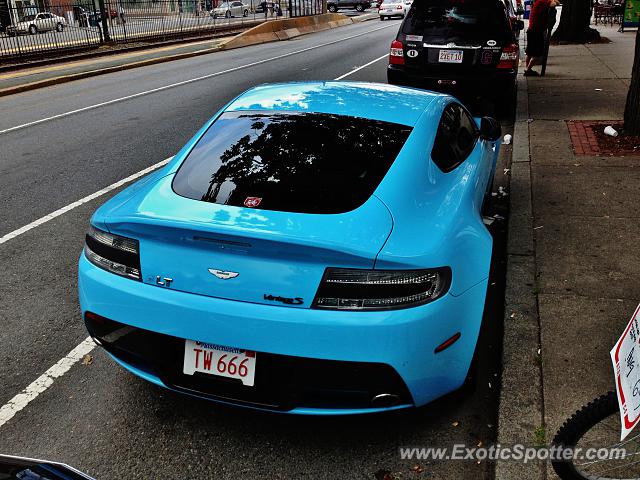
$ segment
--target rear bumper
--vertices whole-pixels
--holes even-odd
[[[83,315],[88,311],[137,329],[172,338],[178,349],[185,338],[257,351],[259,358],[282,357],[301,357],[290,362],[304,365],[320,361],[354,362],[379,365],[389,370],[389,378],[397,377],[399,391],[406,387],[406,395],[402,404],[389,408],[358,408],[341,406],[293,404],[284,409],[293,413],[320,414],[363,413],[423,405],[461,386],[465,379],[474,352],[483,312],[487,281],[483,281],[457,297],[448,294],[435,302],[411,309],[376,312],[336,312],[246,303],[179,292],[122,278],[95,267],[82,254],[79,265],[79,297]],[[172,388],[175,382],[167,380],[160,371],[119,354],[112,349],[111,354],[124,366],[136,374],[157,384]],[[458,332],[461,338],[442,352],[434,353],[435,348]],[[284,410],[267,406],[232,400],[228,402],[272,410]],[[261,373],[259,363],[256,376],[268,375],[266,366]],[[193,391],[188,393],[211,398],[212,396]],[[179,364],[182,353],[179,349],[176,353]]]
[[[507,91],[515,86],[517,73],[516,69],[493,70],[481,74],[465,72],[458,74],[429,72],[428,70],[409,70],[400,65],[389,65],[387,71],[387,77],[390,84],[421,88],[458,95],[463,95],[472,93],[480,97],[491,97],[496,98],[507,93]]]

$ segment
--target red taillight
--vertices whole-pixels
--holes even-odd
[[[389,62],[390,64],[399,65],[404,65],[404,55],[403,46],[402,42],[398,41],[399,40],[394,40],[391,45],[390,55]]]
[[[504,47],[497,68],[512,69],[517,68],[519,59],[519,48],[518,44],[514,43]]]

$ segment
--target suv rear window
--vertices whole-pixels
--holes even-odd
[[[243,111],[223,113],[206,132],[183,162],[173,181],[173,189],[179,195],[208,202],[243,207],[246,202],[261,209],[305,213],[343,213],[359,207],[370,197],[394,161],[412,130],[409,126],[367,119],[327,114],[300,112]]]
[[[453,41],[460,44],[481,43],[491,39],[504,43],[510,41],[513,35],[510,29],[504,6],[496,0],[423,0],[414,2],[402,26],[403,33],[407,34],[422,35],[424,41],[443,42]]]

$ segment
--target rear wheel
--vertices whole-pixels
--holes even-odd
[[[328,11],[332,13],[336,13],[337,11],[337,7],[334,5],[329,5],[328,7]]]
[[[62,32],[64,29],[64,27],[62,23],[57,23],[56,27],[56,31],[58,32]]]
[[[34,35],[38,33],[38,30],[36,26],[35,25],[31,25],[28,30],[30,35]]]
[[[356,11],[361,12],[365,11],[364,10],[364,6],[361,4],[357,4],[355,8],[356,8]]]
[[[225,18],[231,18],[231,12],[229,11],[228,10],[225,14]]]
[[[243,17],[247,17],[249,15],[249,11],[245,9],[243,12]]]
[[[383,21],[385,20],[385,17],[384,16],[380,16],[380,20]]]

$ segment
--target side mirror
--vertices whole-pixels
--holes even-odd
[[[498,140],[501,136],[502,132],[500,124],[497,120],[491,117],[486,116],[482,117],[480,127],[480,138],[487,141],[494,142]]]
[[[517,20],[514,26],[514,29],[518,31],[523,30],[525,27],[524,21],[522,20]]]

